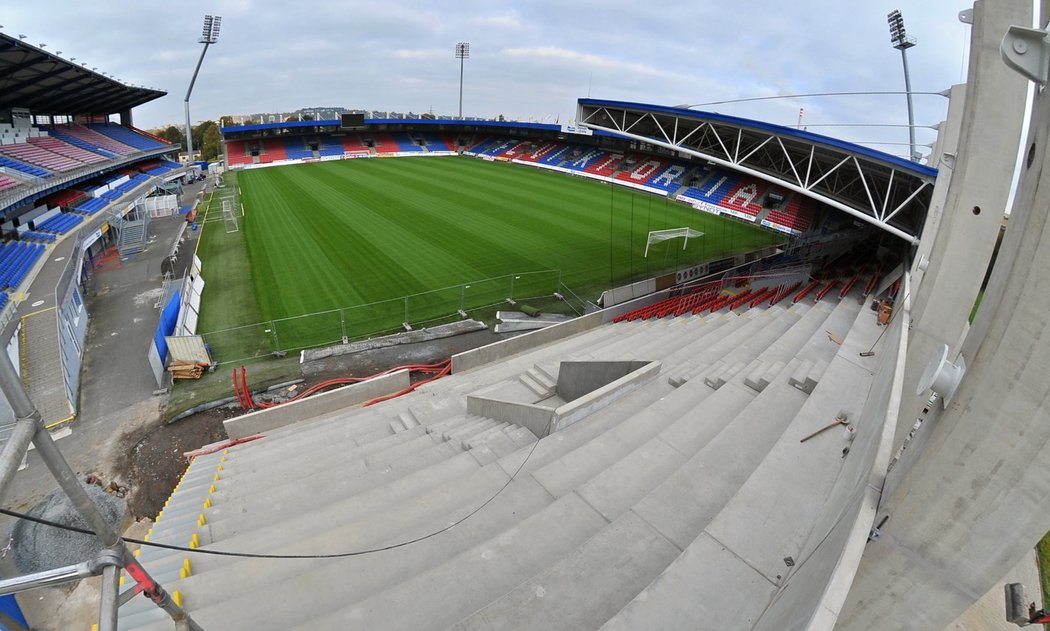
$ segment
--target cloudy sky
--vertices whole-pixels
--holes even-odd
[[[204,13],[224,17],[219,42],[210,48],[191,100],[193,122],[231,115],[322,106],[455,114],[458,107],[459,65],[452,52],[457,41],[470,41],[471,55],[465,66],[464,114],[567,122],[574,115],[576,98],[588,96],[670,105],[811,92],[903,90],[900,54],[889,45],[886,13],[899,7],[918,46],[909,51],[913,91],[940,91],[964,79],[969,27],[959,22],[956,13],[972,4],[964,0],[894,0],[886,1],[798,0],[788,3],[765,0],[663,2],[561,2],[550,0],[428,2],[389,0],[380,2],[220,0],[181,3],[53,0],[45,5],[14,0],[0,6],[1,31],[77,58],[126,82],[164,89],[168,96],[134,110],[136,126],[150,128],[183,121],[182,100],[201,47],[197,42]],[[906,129],[821,127],[829,123],[906,123],[904,96],[855,96],[714,105],[699,108],[794,126],[801,106],[809,129],[855,141],[907,142]],[[945,118],[946,98],[916,95],[916,124],[931,125]],[[933,142],[933,130],[919,129],[918,143]],[[889,153],[905,154],[904,146],[877,145]]]

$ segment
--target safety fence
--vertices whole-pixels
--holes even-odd
[[[438,325],[462,319],[475,311],[490,309],[502,304],[512,308],[507,301],[526,301],[554,297],[562,286],[560,270],[544,270],[512,274],[479,280],[386,300],[273,320],[208,332],[201,333],[217,364],[239,362],[274,354],[293,352],[308,348],[338,344],[406,330]]]

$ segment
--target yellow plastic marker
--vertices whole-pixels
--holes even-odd
[[[205,499],[203,506],[206,510],[208,508],[212,505],[211,498],[210,496]]]
[[[172,599],[177,606],[182,607],[183,605],[183,599],[180,591],[176,590],[172,594]]]
[[[198,533],[194,533],[191,538],[188,547],[192,549],[196,549],[200,544]]]
[[[198,527],[204,526],[207,522],[206,521],[205,515],[202,513],[200,513],[197,522]]]

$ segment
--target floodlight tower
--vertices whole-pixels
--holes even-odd
[[[190,118],[189,101],[199,70],[209,46],[216,43],[220,31],[222,16],[205,15],[201,35],[198,42],[204,44],[203,50],[195,68],[184,100],[187,147],[187,161],[191,162],[193,158],[193,148],[192,131]]]
[[[892,46],[901,52],[903,65],[908,113],[910,156],[912,161],[917,161],[919,157],[916,152],[915,130],[910,76],[906,53],[907,49],[916,45],[916,39],[907,37],[903,18],[900,10],[895,9],[888,14],[887,19],[889,27]]]
[[[463,120],[463,82],[464,62],[469,56],[469,50],[470,44],[466,42],[460,42],[456,44],[455,51],[455,58],[459,59],[461,63],[460,74],[459,105],[459,119]]]

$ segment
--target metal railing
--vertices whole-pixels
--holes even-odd
[[[139,593],[148,598],[169,615],[177,631],[203,631],[161,585],[155,581],[132,554],[123,540],[112,528],[84,489],[43,424],[39,412],[29,398],[7,354],[0,352],[0,388],[12,407],[16,419],[10,436],[0,452],[0,503],[6,498],[18,466],[31,443],[76,510],[104,547],[96,557],[78,564],[0,580],[0,595],[13,594],[41,587],[63,584],[94,576],[102,576],[98,625],[98,631],[116,631],[118,608]],[[119,579],[122,568],[136,584],[121,592]]]
[[[406,330],[406,325],[416,328],[461,320],[468,311],[491,308],[511,300],[527,300],[554,296],[562,286],[560,270],[541,270],[483,279],[387,300],[277,319],[214,331],[200,333],[219,364],[239,362],[270,355],[297,351],[307,348],[338,344]]]

